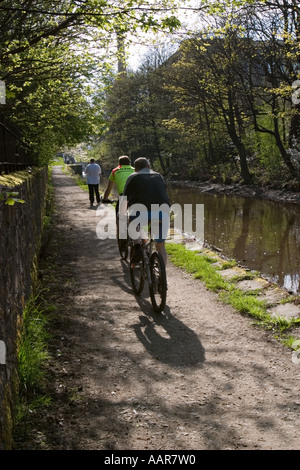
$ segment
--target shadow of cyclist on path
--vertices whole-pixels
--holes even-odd
[[[139,316],[140,322],[132,325],[137,337],[141,342],[149,353],[158,360],[175,367],[181,366],[190,367],[202,367],[205,360],[205,351],[199,339],[196,334],[179,320],[171,314],[167,306],[163,314],[157,315],[153,314],[153,318],[148,314]]]

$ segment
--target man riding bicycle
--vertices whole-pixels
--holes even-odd
[[[165,248],[165,239],[166,241],[169,225],[169,215],[170,201],[166,191],[166,186],[162,175],[150,169],[149,161],[146,158],[142,157],[135,160],[135,173],[129,176],[126,182],[123,192],[123,197],[126,197],[129,210],[129,222],[133,221],[138,217],[151,223],[151,232],[153,233],[157,251],[160,252],[166,265],[167,261],[167,256]],[[136,243],[132,262],[138,262],[140,248],[138,239]],[[137,206],[140,209],[136,210]]]
[[[119,196],[122,195],[125,184],[127,179],[134,171],[134,169],[131,164],[129,157],[124,155],[125,156],[120,156],[118,162],[118,166],[111,171],[109,178],[108,184],[103,197],[103,202],[108,199],[111,192],[115,183]],[[117,202],[116,212],[118,212],[118,204]]]

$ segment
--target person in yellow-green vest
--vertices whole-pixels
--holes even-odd
[[[123,155],[119,157],[118,162],[118,166],[111,171],[108,182],[102,201],[104,203],[107,201],[115,183],[119,196],[122,196],[124,187],[128,177],[136,170],[131,166],[131,162],[128,156]],[[116,216],[117,226],[118,228],[119,206],[119,198],[116,205]]]
[[[128,156],[120,156],[118,162],[118,166],[111,171],[108,182],[107,187],[104,193],[103,200],[104,203],[109,197],[115,183],[119,196],[123,194],[123,190],[128,177],[135,171],[131,164],[130,160]],[[115,212],[118,212],[117,207]]]

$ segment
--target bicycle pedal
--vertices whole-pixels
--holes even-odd
[[[130,263],[130,267],[133,269],[137,269],[135,268],[141,269],[141,261],[137,262],[132,262]]]

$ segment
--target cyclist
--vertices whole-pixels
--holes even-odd
[[[103,202],[108,199],[111,192],[115,183],[119,196],[122,195],[125,184],[128,177],[135,171],[131,164],[129,157],[124,155],[119,157],[118,162],[118,166],[112,170],[110,174],[109,179],[106,190],[105,190],[103,198]],[[116,213],[118,213],[119,202],[118,200],[116,208]]]
[[[169,212],[170,202],[169,197],[166,191],[166,186],[162,175],[150,169],[149,161],[145,157],[141,157],[134,161],[135,169],[135,173],[129,176],[126,182],[123,192],[123,196],[126,196],[129,209],[129,222],[142,215],[142,219],[146,220],[150,223],[159,228],[159,233],[155,233],[156,251],[160,252],[166,265],[167,261],[167,256],[165,248],[165,241],[169,226]],[[132,262],[137,263],[140,257],[139,250],[140,252],[139,240],[136,241]],[[140,212],[136,212],[133,206],[137,204],[143,205],[146,212],[146,219],[144,214]],[[158,211],[158,206],[161,206]]]
[[[131,165],[131,162],[128,156],[123,155],[119,157],[118,162],[118,166],[111,171],[108,182],[106,190],[105,190],[102,202],[107,201],[112,190],[115,183],[118,193],[119,197],[123,194],[123,190],[127,179],[134,171],[134,169]],[[116,210],[117,237],[119,238],[119,198],[118,198],[115,210]]]

